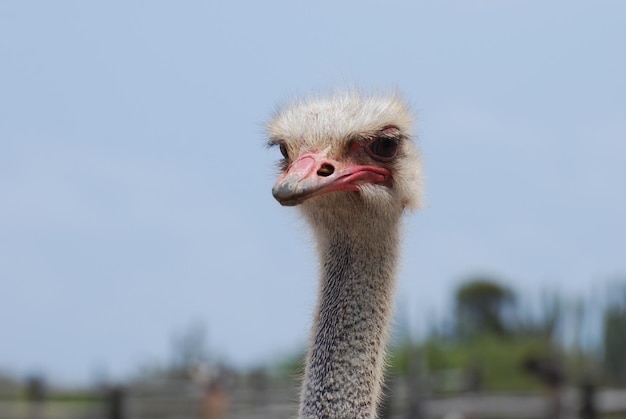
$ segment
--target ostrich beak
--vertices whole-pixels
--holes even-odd
[[[293,162],[278,179],[272,190],[273,195],[280,204],[286,206],[292,206],[300,204],[310,198],[330,192],[341,191],[359,191],[359,185],[366,184],[388,184],[391,179],[391,172],[384,167],[361,165],[347,165],[328,158],[320,154],[306,153]]]

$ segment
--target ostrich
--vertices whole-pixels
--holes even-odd
[[[386,343],[391,319],[402,215],[406,210],[418,207],[421,188],[421,166],[418,152],[410,139],[412,118],[404,102],[396,93],[386,96],[348,92],[297,101],[277,112],[268,126],[269,146],[279,146],[283,158],[279,164],[281,172],[272,191],[279,203],[285,206],[298,206],[314,232],[320,264],[319,291],[301,391],[299,418],[375,418],[382,385]]]

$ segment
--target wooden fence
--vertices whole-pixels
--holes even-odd
[[[21,395],[0,392],[0,419],[291,419],[297,416],[297,384],[292,382],[275,383],[261,385],[248,383],[233,383],[228,389],[208,386],[201,387],[187,382],[154,382],[124,388],[120,387],[98,392],[83,400],[64,400],[52,393],[38,400],[28,400]],[[548,410],[548,398],[541,394],[466,394],[443,398],[428,397],[412,394],[404,383],[398,382],[391,387],[393,393],[384,416],[392,419],[485,418],[546,418]],[[602,415],[611,414],[611,419],[626,418],[626,389],[602,389],[595,394],[594,403],[596,411]],[[565,419],[577,418],[583,403],[580,393],[577,389],[566,389],[562,395],[560,418]]]

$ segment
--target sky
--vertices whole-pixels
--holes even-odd
[[[626,3],[619,1],[384,1],[265,1],[261,2],[167,1],[0,1],[0,370],[20,377],[39,372],[56,381],[87,382],[99,374],[123,380],[142,366],[162,363],[171,358],[172,338],[193,323],[205,325],[211,356],[241,367],[255,366],[300,349],[305,344],[315,300],[317,267],[312,238],[296,210],[279,206],[271,197],[279,151],[265,149],[264,125],[277,107],[293,98],[350,86],[377,92],[398,89],[410,104],[417,120],[414,137],[424,156],[426,184],[425,208],[407,218],[397,300],[416,334],[424,333],[430,321],[451,312],[451,294],[459,283],[475,274],[491,275],[520,292],[531,294],[551,290],[584,297],[602,292],[608,282],[626,276]]]

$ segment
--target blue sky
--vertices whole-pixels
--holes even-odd
[[[311,238],[293,209],[280,207],[271,196],[277,150],[265,150],[264,125],[277,105],[295,96],[346,85],[378,90],[399,87],[417,116],[416,137],[426,161],[426,209],[408,218],[398,295],[417,329],[450,310],[450,293],[461,280],[476,272],[490,272],[525,294],[556,288],[569,295],[591,295],[615,278],[626,276],[626,76],[626,2],[442,1],[248,2],[169,1],[103,2],[0,2],[0,370],[22,375],[38,370],[57,380],[86,381],[97,371],[124,378],[142,364],[168,361],[172,336],[192,322],[204,322],[212,352],[237,365],[253,365],[301,347],[306,339],[316,291],[316,269]]]

